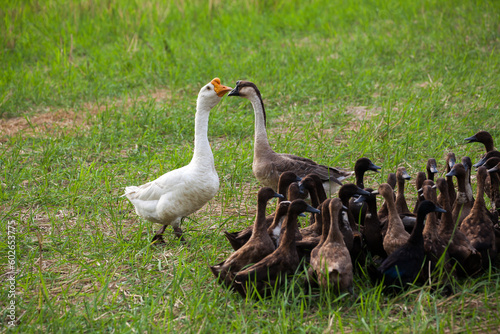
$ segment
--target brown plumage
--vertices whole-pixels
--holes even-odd
[[[293,201],[290,205],[283,228],[283,236],[280,241],[279,247],[273,252],[257,263],[241,271],[234,276],[233,282],[233,286],[244,298],[248,293],[252,285],[260,295],[264,295],[268,289],[273,289],[281,285],[285,277],[295,273],[299,264],[299,258],[295,244],[295,236],[297,229],[297,218],[300,213],[307,211],[316,213],[320,210],[310,207],[304,200],[298,199]]]
[[[484,268],[488,267],[490,262],[495,260],[497,253],[495,238],[494,224],[491,220],[489,213],[484,201],[484,185],[487,173],[487,170],[483,165],[477,169],[477,189],[476,198],[472,209],[462,222],[460,229],[470,241],[472,246],[480,252],[482,256],[482,263]]]
[[[346,246],[342,235],[339,229],[338,221],[339,213],[342,207],[341,199],[335,198],[330,201],[329,207],[331,222],[327,237],[319,249],[311,257],[311,265],[315,271],[317,276],[319,285],[324,289],[333,289],[333,291],[338,293],[346,291],[353,293],[353,268],[351,258]]]
[[[443,240],[439,234],[439,223],[437,215],[437,212],[431,212],[427,215],[424,228],[422,233],[424,240],[424,247],[426,254],[431,262],[433,267],[435,266],[441,257],[445,252],[447,246],[447,242]],[[435,187],[432,185],[423,185],[423,191],[424,199],[432,202],[437,205],[437,195]],[[447,255],[445,261],[447,262],[448,255]]]
[[[254,174],[257,179],[262,185],[271,187],[277,190],[279,175],[285,171],[292,171],[300,177],[313,173],[318,175],[321,179],[327,193],[334,193],[342,183],[339,182],[351,175],[353,172],[338,168],[330,167],[318,164],[312,160],[294,155],[281,153],[276,153],[271,147],[268,140],[266,126],[266,115],[263,101],[259,90],[254,83],[247,81],[238,81],[235,88],[227,96],[237,96],[248,99],[253,106],[255,118],[254,153],[252,168]]]
[[[450,205],[453,206],[454,203],[456,199],[456,192],[453,180],[453,176],[446,176],[447,185],[448,189],[448,193]],[[456,157],[454,153],[450,151],[447,155],[446,160],[446,174],[448,174],[456,163]]]
[[[436,160],[433,158],[429,158],[427,162],[426,169],[427,175],[427,179],[430,180],[434,181],[434,174],[438,173],[437,164]]]
[[[318,246],[322,244],[326,238],[328,234],[330,222],[329,204],[332,199],[327,199],[322,202],[320,206],[318,206],[320,213],[314,214],[316,220],[315,224],[317,228],[321,228],[320,232],[313,235],[305,236],[300,240],[296,240],[296,246],[298,254],[300,259],[304,259],[306,263],[309,263],[313,251],[318,248]]]
[[[257,262],[273,252],[275,250],[275,246],[267,232],[266,213],[266,207],[269,200],[275,197],[284,197],[278,194],[271,188],[267,187],[259,189],[258,198],[257,212],[251,236],[248,241],[243,246],[233,253],[224,261],[209,268],[221,284],[225,284],[229,287],[231,283],[228,279],[228,273],[231,272],[235,273],[242,269],[246,265]]]
[[[388,212],[387,203],[384,201],[379,211],[378,212],[378,216],[381,222],[383,222],[387,219],[388,215]],[[389,173],[387,178],[387,182],[386,183],[390,185],[393,190],[395,189],[397,182],[397,178],[395,173]],[[394,195],[394,200],[395,198],[395,193]]]
[[[452,208],[452,218],[455,223],[456,221],[459,227],[465,218],[470,212],[472,208],[474,201],[471,193],[467,191],[467,172],[462,163],[457,163],[446,176],[455,176],[457,179],[457,183],[458,187],[457,196]]]
[[[465,139],[466,142],[467,140],[467,143],[471,143],[476,142],[481,143],[484,145],[486,153],[495,150],[493,138],[489,132],[485,131],[479,131],[474,135]]]
[[[382,258],[386,258],[387,254],[384,249],[383,246],[382,225],[378,217],[377,213],[377,209],[376,196],[373,194],[366,196],[361,196],[355,201],[364,201],[368,207],[366,215],[365,220],[363,231],[364,243],[369,251],[372,255],[376,255]],[[365,190],[371,193],[374,190],[370,188],[366,188]]]
[[[411,178],[404,167],[399,167],[396,174],[397,180],[397,188],[395,206],[396,204],[396,209],[399,214],[403,214],[410,213],[405,197],[405,182],[406,180],[410,180]]]
[[[490,198],[492,206],[492,210],[497,216],[496,210],[500,209],[500,180],[498,172],[494,169],[500,162],[500,157],[493,157],[488,159],[483,166],[487,168],[488,174],[485,183],[485,191],[486,195]],[[495,218],[498,219],[498,216]],[[492,172],[489,171],[492,170]]]
[[[253,229],[253,225],[251,225],[246,228],[240,231],[236,232],[230,232],[224,231],[224,235],[230,243],[234,250],[237,250],[245,244],[249,239],[252,233]],[[278,187],[278,193],[284,197],[278,199],[276,211],[280,203],[280,202],[287,199],[289,185],[294,182],[301,181],[293,172],[285,172],[280,175]],[[274,219],[274,213],[266,217],[266,219],[268,226],[271,225]]]
[[[388,256],[406,243],[410,235],[405,229],[402,221],[397,211],[394,199],[393,192],[392,188],[387,184],[381,184],[378,189],[378,193],[383,196],[386,202],[388,207],[388,211],[387,230],[385,234],[383,243],[384,249]]]
[[[339,226],[344,238],[347,247],[351,255],[352,260],[356,261],[362,250],[362,242],[363,238],[359,227],[356,223],[351,211],[349,209],[350,198],[356,195],[369,195],[369,193],[352,183],[348,183],[343,185],[339,190],[338,197],[347,209],[339,212]]]
[[[426,173],[424,172],[417,172],[417,174],[415,180],[415,188],[417,191],[417,199],[414,208],[413,212],[415,215],[418,211],[418,207],[420,203],[420,202],[424,200],[423,195],[422,193],[418,193],[418,190],[422,188],[423,186],[423,184],[426,179]]]
[[[438,197],[438,203],[446,212],[441,214],[441,218],[438,230],[439,237],[448,245],[448,252],[451,258],[452,259],[458,262],[457,273],[463,275],[465,274],[472,275],[478,272],[481,268],[481,254],[472,246],[467,238],[455,225],[455,223],[452,218],[452,212],[451,205],[449,200],[448,183],[444,178],[438,178],[436,182],[440,194]]]
[[[364,157],[357,160],[354,167],[355,176],[356,180],[356,184],[359,188],[364,189],[364,176],[367,171],[373,171],[378,173],[378,170],[382,168],[374,164],[370,159]],[[356,222],[360,225],[364,225],[364,221],[367,210],[367,206],[363,202],[359,202],[355,203],[351,198],[349,207],[351,211]]]

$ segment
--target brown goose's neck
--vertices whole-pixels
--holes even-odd
[[[251,95],[249,99],[253,107],[255,116],[254,151],[254,156],[265,153],[270,151],[273,152],[269,144],[266,127],[266,115],[264,105],[262,100],[260,96],[256,95]]]

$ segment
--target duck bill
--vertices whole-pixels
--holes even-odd
[[[497,165],[492,168],[487,170],[490,173],[496,172],[500,171],[500,164]]]
[[[469,143],[477,142],[477,139],[475,135],[464,139],[464,142],[465,140],[468,144]]]
[[[227,86],[222,85],[221,82],[219,78],[215,78],[210,82],[214,85],[214,89],[216,93],[219,97],[223,97],[224,95],[232,90],[232,88]]]
[[[369,167],[369,169],[373,171],[378,173],[379,171],[377,170],[381,169],[381,167],[376,165],[372,163],[371,163]]]

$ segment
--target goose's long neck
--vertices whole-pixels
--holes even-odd
[[[193,157],[190,163],[194,163],[198,165],[205,165],[213,168],[214,164],[214,160],[209,141],[207,136],[210,108],[198,102],[197,106],[197,110],[195,116],[195,129],[194,150]]]
[[[258,155],[272,150],[269,144],[266,128],[266,122],[265,111],[262,99],[256,95],[248,97],[253,107],[255,116],[255,120],[254,147],[254,158]]]

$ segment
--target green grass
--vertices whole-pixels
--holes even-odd
[[[156,227],[137,217],[128,201],[120,196],[125,186],[141,184],[190,161],[193,147],[195,99],[199,88],[217,75],[229,87],[241,78],[256,82],[267,105],[269,138],[276,151],[304,155],[324,164],[352,168],[356,159],[364,155],[383,168],[381,173],[367,175],[366,186],[375,187],[399,166],[405,166],[411,175],[423,169],[429,156],[437,159],[442,173],[446,153],[453,150],[459,158],[468,154],[475,163],[484,150],[479,144],[465,145],[463,139],[482,129],[489,130],[500,147],[500,31],[500,3],[492,1],[320,1],[122,1],[46,1],[9,1],[0,10],[0,127],[18,117],[32,121],[25,130],[0,135],[0,228],[3,236],[9,221],[16,223],[17,285],[17,327],[6,329],[7,282],[2,281],[0,322],[4,331],[217,332],[470,332],[499,330],[500,275],[497,268],[479,277],[454,281],[458,292],[449,299],[423,286],[396,297],[385,295],[362,273],[355,275],[355,288],[360,300],[304,291],[300,275],[268,300],[246,300],[219,287],[206,266],[222,261],[232,251],[221,230],[237,230],[253,222],[258,184],[251,174],[253,139],[253,113],[247,100],[226,97],[211,114],[209,134],[222,187],[214,200],[182,224],[190,246],[180,245],[169,232],[164,249],[148,245]],[[0,264],[7,269],[7,240],[0,239]],[[51,115],[52,127],[35,120],[42,114]],[[409,184],[408,197],[413,200],[416,190]]]

